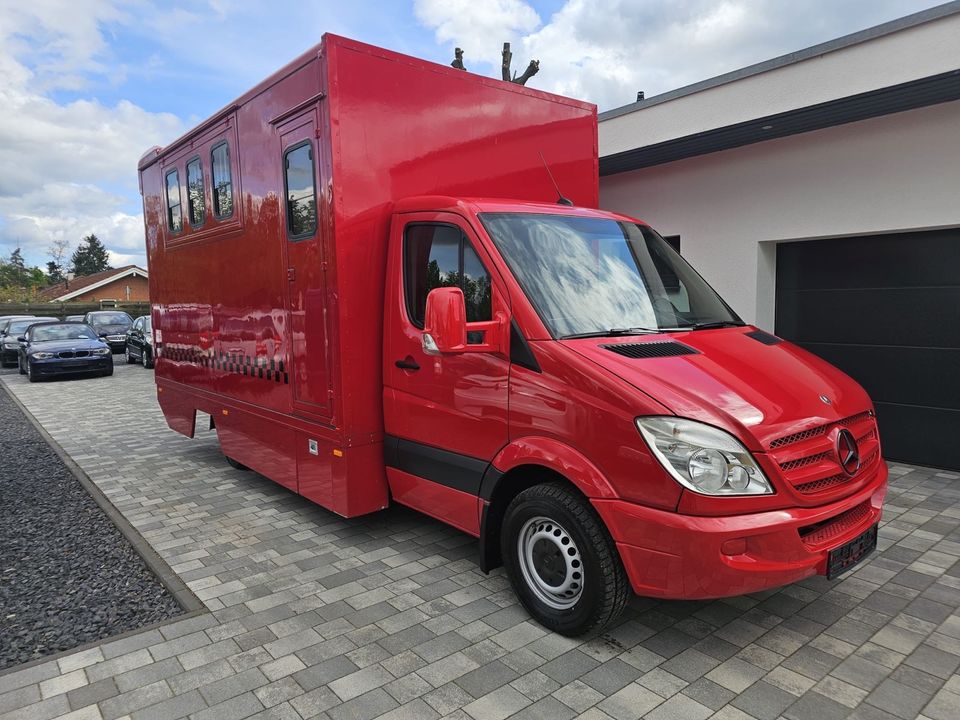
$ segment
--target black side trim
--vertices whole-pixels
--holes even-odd
[[[653,341],[651,342],[604,344],[599,347],[632,359],[640,359],[657,358],[695,354],[700,354],[695,349],[675,341]]]
[[[490,464],[488,461],[444,450],[420,443],[387,435],[384,442],[385,465],[457,490],[478,495],[485,472]]]
[[[500,471],[490,462],[483,475],[479,490],[479,494],[480,498],[488,502],[492,499],[493,493],[504,473]]]
[[[775,345],[783,341],[778,337],[760,330],[754,330],[744,334],[747,336],[765,345]]]
[[[487,527],[490,508],[490,503],[483,503],[481,514],[480,531],[478,546],[479,555],[478,564],[481,571],[487,574],[502,563],[496,548],[495,542],[499,541],[499,538],[495,538],[493,542],[488,537]]]
[[[512,320],[510,328],[510,362],[535,372],[542,373],[542,370],[537,361],[526,339],[520,331],[515,321]]]

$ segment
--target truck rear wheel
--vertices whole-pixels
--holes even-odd
[[[226,462],[232,467],[238,470],[244,471],[248,471],[249,468],[229,456],[224,455]]]
[[[630,593],[627,577],[611,537],[600,519],[585,498],[564,485],[552,483],[531,487],[518,494],[509,505],[504,516],[501,538],[502,557],[512,584],[520,600],[534,618],[546,628],[567,636],[578,636],[601,630],[622,612]]]

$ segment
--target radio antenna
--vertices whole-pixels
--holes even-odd
[[[557,183],[541,151],[537,151],[546,171],[554,187],[558,197],[556,202],[560,205],[573,206],[574,204],[571,200],[563,196]]]

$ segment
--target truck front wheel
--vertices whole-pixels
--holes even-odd
[[[557,482],[530,487],[518,494],[507,507],[502,526],[501,549],[508,575],[521,602],[538,622],[550,630],[572,637],[598,631],[615,619],[623,610],[630,593],[627,577],[611,537],[588,501],[574,490]]]

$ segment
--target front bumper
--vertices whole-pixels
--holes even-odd
[[[47,376],[103,372],[111,368],[113,364],[112,355],[92,356],[81,358],[57,358],[41,360],[30,358],[31,370],[36,376]]]
[[[816,574],[826,574],[828,553],[866,531],[880,520],[882,504],[886,492],[888,471],[885,463],[881,461],[871,481],[857,493],[841,500],[815,508],[790,508],[753,514],[719,517],[690,516],[651,508],[620,500],[591,500],[615,541],[634,590],[639,595],[673,599],[704,599],[740,595],[782,586]]]
[[[101,338],[107,344],[108,344],[114,354],[121,353],[125,353],[127,345],[126,339],[127,341],[126,335],[112,335]]]
[[[9,349],[5,347],[0,348],[0,359],[3,363],[8,364],[17,363],[19,356],[19,348]]]

